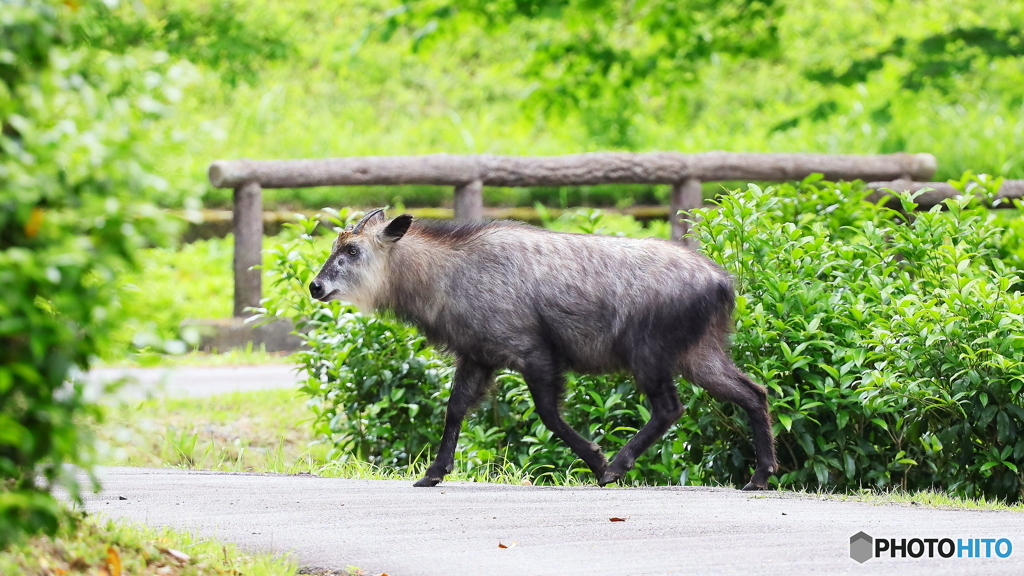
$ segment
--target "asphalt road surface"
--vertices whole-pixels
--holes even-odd
[[[98,397],[101,384],[123,379],[126,383],[115,393],[115,398],[134,400],[154,396],[197,397],[244,391],[253,391],[280,388],[297,388],[298,377],[294,366],[282,364],[247,366],[155,368],[103,368],[91,370],[84,379],[89,383],[91,396]]]
[[[169,526],[231,541],[253,550],[294,553],[302,566],[340,570],[353,565],[369,575],[411,576],[530,575],[776,574],[791,576],[806,574],[1024,574],[1024,513],[957,510],[833,501],[781,492],[749,493],[728,489],[696,487],[638,488],[542,487],[446,482],[434,488],[413,488],[410,482],[332,479],[307,476],[253,475],[154,469],[106,468],[100,470],[104,492],[87,497],[87,510],[158,526]],[[926,547],[922,558],[879,557],[860,564],[850,558],[850,538],[862,531],[875,538],[1008,539],[1014,547],[1008,557],[939,557],[929,558]]]

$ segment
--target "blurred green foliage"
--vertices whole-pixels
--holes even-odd
[[[126,54],[157,50],[196,65],[194,88],[184,92],[176,114],[162,119],[178,145],[157,151],[157,172],[170,183],[160,203],[178,207],[197,190],[205,191],[208,206],[230,206],[231,191],[210,189],[204,170],[214,158],[284,158],[376,154],[463,153],[560,154],[604,149],[706,151],[932,152],[938,156],[940,181],[970,170],[1012,177],[1024,176],[1024,58],[1021,54],[1024,6],[1010,0],[922,0],[808,2],[708,0],[624,2],[571,0],[449,3],[427,0],[402,4],[387,0],[365,0],[341,4],[316,0],[297,0],[212,3],[195,0],[144,0],[106,3],[90,0],[73,3],[81,14],[62,42]],[[451,190],[441,187],[407,186],[265,190],[266,206],[435,205],[450,202]],[[572,204],[664,203],[666,191],[653,186],[553,189],[485,189],[485,202],[496,205]]]
[[[164,50],[173,56],[199,64],[205,64],[218,71],[221,78],[233,87],[241,81],[252,83],[258,81],[257,68],[265,62],[284,59],[292,53],[293,47],[285,38],[289,32],[275,19],[270,16],[244,22],[238,15],[243,10],[239,3],[228,0],[199,4],[195,6],[170,3],[107,2],[102,0],[83,0],[71,28],[74,43],[121,54],[140,47],[152,50]]]
[[[232,317],[233,277],[233,236],[200,241],[175,248],[151,248],[141,251],[138,257],[139,267],[119,276],[120,294],[118,302],[126,318],[125,322],[115,334],[116,348],[110,352],[114,355],[128,349],[180,354],[198,343],[201,335],[194,330],[182,330],[182,321],[188,319],[227,318]]]
[[[937,179],[957,178],[966,170],[1024,178],[1024,56],[1019,55],[1024,5],[1010,0],[934,0],[767,2],[692,0],[679,4],[659,1],[422,2],[290,0],[238,2],[223,11],[232,24],[204,24],[196,45],[219,45],[221,36],[246,53],[229,56],[252,73],[236,71],[214,57],[172,48],[163,22],[172,14],[194,14],[197,27],[218,5],[190,0],[140,0],[114,9],[119,19],[130,23],[135,5],[146,7],[139,17],[153,36],[145,44],[194,61],[201,75],[168,122],[185,147],[160,156],[159,173],[177,189],[203,189],[209,206],[230,206],[232,191],[211,189],[204,179],[208,163],[215,158],[283,158],[435,153],[564,154],[606,149],[702,151],[809,151],[830,153],[931,152],[939,159]],[[320,208],[325,206],[438,205],[452,201],[450,188],[403,186],[264,190],[266,206]],[[572,204],[664,203],[664,188],[607,186],[568,189],[484,189],[485,202],[492,205],[561,205],[563,194]],[[275,49],[247,45],[241,38],[262,38]],[[181,206],[181,197],[168,193],[166,205]]]
[[[526,101],[553,116],[578,111],[591,135],[606,146],[628,149],[640,144],[633,120],[647,105],[647,98],[670,97],[678,85],[695,83],[702,67],[714,58],[766,58],[777,54],[779,44],[777,19],[782,13],[782,3],[774,0],[661,0],[638,2],[579,0],[551,0],[450,2],[443,0],[421,0],[408,2],[386,12],[363,33],[389,40],[399,28],[408,30],[414,52],[420,49],[426,40],[435,40],[441,49],[447,48],[452,37],[478,27],[492,34],[507,34],[510,24],[519,20],[549,24],[525,49],[527,59],[521,72],[525,78],[537,82]]]
[[[190,66],[173,63],[161,52],[137,51],[130,57],[76,45],[70,27],[76,16],[74,5],[38,0],[13,0],[0,5],[0,283],[0,546],[5,546],[25,531],[54,531],[60,509],[48,490],[61,483],[77,499],[78,485],[65,464],[89,465],[93,448],[80,423],[99,414],[83,393],[83,387],[69,379],[75,370],[84,370],[111,345],[112,335],[125,319],[117,304],[117,275],[135,265],[140,248],[168,243],[181,232],[180,222],[157,208],[152,201],[175,195],[153,168],[153,152],[171,139],[165,119],[189,75]]]
[[[539,82],[533,97],[543,102],[548,112],[580,111],[594,135],[605,139],[608,145],[627,148],[639,143],[633,140],[633,118],[644,113],[651,99],[664,97],[666,106],[686,110],[690,104],[685,98],[671,97],[673,91],[698,84],[704,63],[724,59],[749,63],[760,60],[785,65],[817,84],[850,87],[871,82],[873,73],[897,71],[902,91],[920,93],[926,89],[954,104],[959,100],[963,77],[987,77],[1001,64],[1020,65],[1024,50],[1024,33],[1021,6],[1013,2],[957,3],[953,13],[948,2],[877,1],[859,3],[854,10],[875,16],[874,30],[865,30],[869,38],[830,47],[833,54],[843,54],[840,62],[800,58],[785,49],[794,46],[786,20],[806,16],[797,5],[775,0],[648,0],[639,2],[612,0],[540,0],[512,3],[490,0],[450,3],[439,0],[418,0],[386,12],[381,38],[387,40],[398,26],[413,24],[413,49],[445,27],[458,31],[483,22],[492,32],[516,19],[557,21],[550,35],[530,45],[525,75]],[[804,112],[776,124],[772,131],[784,131],[804,121],[819,122],[841,111],[840,101],[826,97]],[[884,124],[890,122],[893,95],[874,103],[872,122]],[[801,3],[821,14],[828,7],[820,3]],[[903,28],[909,15],[912,29]]]

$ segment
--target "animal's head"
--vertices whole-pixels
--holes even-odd
[[[341,231],[334,243],[330,255],[309,287],[311,296],[322,301],[341,300],[352,303],[362,310],[372,311],[386,285],[386,264],[395,244],[407,231],[413,219],[412,215],[405,214],[388,221],[382,208],[368,212],[357,224]]]

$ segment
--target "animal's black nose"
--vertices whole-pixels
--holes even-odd
[[[309,286],[311,297],[318,299],[324,296],[324,289],[322,284],[319,281],[315,280]]]

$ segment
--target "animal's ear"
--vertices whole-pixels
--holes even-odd
[[[351,233],[356,234],[360,234],[366,225],[370,224],[371,226],[379,223],[385,220],[384,209],[374,209],[366,214],[355,226]]]
[[[398,240],[403,237],[409,228],[413,220],[413,216],[406,213],[395,218],[387,224],[382,233],[384,238],[393,242]]]

